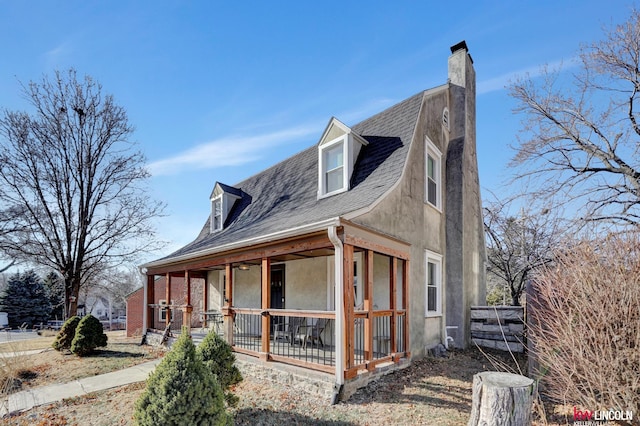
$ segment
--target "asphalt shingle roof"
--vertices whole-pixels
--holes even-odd
[[[218,246],[273,233],[343,215],[370,205],[383,195],[400,178],[409,149],[418,117],[424,92],[421,92],[351,127],[352,130],[369,142],[362,149],[352,174],[350,190],[327,198],[317,199],[317,187],[318,147],[315,145],[233,186],[242,192],[242,198],[238,200],[229,214],[222,231],[210,233],[209,218],[195,240],[161,260],[170,261],[173,257],[183,256]]]

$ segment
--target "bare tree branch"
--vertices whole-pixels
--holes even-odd
[[[540,177],[535,195],[550,197],[568,193],[582,210],[582,217],[588,220],[638,224],[640,196],[640,160],[638,153],[640,146],[637,102],[640,89],[640,13],[634,9],[628,21],[606,32],[604,40],[582,47],[580,54],[580,68],[569,83],[565,75],[545,69],[541,79],[524,78],[511,86],[511,94],[519,104],[515,111],[524,115],[522,132],[512,164],[519,168],[516,179]]]
[[[112,96],[102,94],[102,87],[89,76],[79,81],[73,69],[66,73],[56,72],[53,78],[31,83],[23,87],[24,95],[34,109],[33,113],[4,110],[0,118],[0,250],[13,258],[53,268],[64,278],[66,296],[77,302],[79,290],[104,268],[133,261],[142,253],[159,247],[151,221],[162,214],[164,206],[147,195],[144,184],[149,176],[144,166],[144,156],[130,140],[133,131],[124,109],[115,103]],[[75,302],[70,310],[75,313]]]

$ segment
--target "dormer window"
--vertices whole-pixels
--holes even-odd
[[[223,222],[222,205],[222,196],[219,196],[212,201],[212,232],[218,231],[222,229]]]
[[[225,223],[236,201],[242,197],[242,193],[240,190],[218,182],[215,185],[211,195],[211,209],[210,232],[218,232],[224,229]]]
[[[356,160],[362,146],[367,146],[367,141],[355,133],[348,127],[335,118],[332,118],[323,135],[318,146],[318,198],[321,198],[337,194],[349,190],[349,184]]]
[[[335,193],[339,191],[345,190],[345,174],[344,159],[345,137],[341,137],[327,146],[322,150],[323,154],[324,172],[324,184],[325,194]]]

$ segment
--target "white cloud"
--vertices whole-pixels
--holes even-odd
[[[534,78],[542,74],[544,69],[553,70],[560,70],[565,71],[574,67],[577,65],[577,61],[571,59],[567,61],[558,61],[544,65],[538,65],[504,74],[497,77],[482,81],[477,83],[477,94],[483,94],[504,89],[519,77],[526,76],[530,78]]]
[[[55,67],[59,65],[67,57],[72,53],[72,46],[70,42],[64,42],[46,52],[44,56],[45,56],[46,62],[49,67]]]
[[[236,166],[256,161],[262,157],[265,148],[282,145],[299,138],[305,137],[311,134],[320,132],[320,127],[316,125],[310,125],[291,128],[265,134],[253,136],[235,136],[218,139],[202,144],[171,157],[152,162],[147,167],[151,174],[155,176],[176,174],[187,169],[208,169],[225,166]]]

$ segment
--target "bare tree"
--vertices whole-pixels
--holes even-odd
[[[144,185],[149,175],[144,166],[145,158],[131,140],[133,129],[123,108],[115,103],[112,95],[103,95],[101,85],[88,76],[78,81],[75,69],[64,73],[56,72],[52,79],[45,77],[39,82],[32,82],[23,88],[24,96],[33,108],[33,113],[4,110],[0,116],[0,192],[0,250],[11,257],[55,269],[63,278],[70,312],[76,312],[79,290],[106,265],[114,265],[135,260],[140,253],[158,247],[151,221],[162,213],[163,204],[149,198]]]
[[[637,410],[640,405],[640,376],[637,369],[640,364],[640,285],[640,235],[636,232],[626,232],[593,239],[581,239],[567,242],[570,249],[562,248],[556,251],[554,264],[543,268],[536,275],[528,304],[530,346],[535,349],[529,355],[539,363],[534,372],[544,384],[543,394],[567,406],[600,407],[635,411],[636,421],[628,423],[637,425]]]
[[[552,261],[551,253],[561,239],[560,222],[557,215],[547,209],[542,209],[535,212],[530,209],[521,208],[519,214],[512,211],[513,201],[500,201],[496,200],[484,206],[484,223],[487,246],[487,272],[506,284],[509,289],[511,305],[519,306],[522,294],[531,275],[537,268]]]
[[[604,220],[630,224],[640,224],[640,160],[639,156],[640,130],[637,101],[640,91],[640,12],[633,9],[627,22],[606,31],[602,41],[583,46],[579,52],[578,71],[571,76],[545,69],[541,78],[523,78],[511,86],[511,94],[519,104],[516,111],[524,114],[524,126],[513,164],[521,167],[518,176],[534,182],[537,189],[536,196],[560,196],[577,207],[586,220]]]

